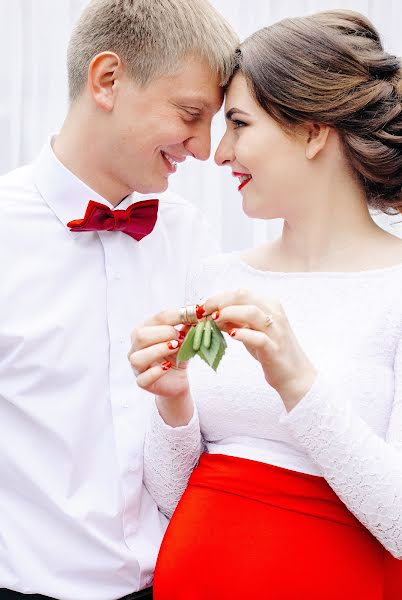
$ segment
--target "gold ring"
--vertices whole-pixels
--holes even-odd
[[[197,313],[197,305],[191,305],[184,307],[180,308],[179,315],[180,320],[182,324],[191,324],[196,323],[198,322]]]

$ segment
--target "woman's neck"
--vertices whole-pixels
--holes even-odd
[[[366,199],[362,193],[335,198],[339,194],[339,190],[328,202],[312,202],[302,203],[304,210],[302,214],[295,214],[285,219],[281,235],[277,240],[244,253],[243,258],[252,266],[261,270],[268,270],[290,272],[328,271],[358,271],[385,267],[402,262],[402,241],[394,236],[386,232],[375,223],[369,212]],[[310,211],[305,207],[310,206]]]

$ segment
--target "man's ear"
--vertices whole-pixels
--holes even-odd
[[[98,107],[106,111],[110,112],[113,108],[115,100],[118,78],[121,73],[122,67],[121,60],[118,55],[112,52],[102,52],[94,57],[91,62],[88,69],[88,86],[94,100]]]
[[[326,145],[330,129],[329,125],[322,124],[313,123],[305,125],[306,140],[306,144],[305,148],[306,158],[311,159],[315,158],[318,154]]]

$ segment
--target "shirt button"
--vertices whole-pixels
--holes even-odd
[[[153,577],[152,575],[148,575],[145,579],[145,583],[147,586],[151,585],[153,581]]]

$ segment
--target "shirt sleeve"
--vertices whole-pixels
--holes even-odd
[[[353,410],[352,406],[336,396],[336,387],[329,384],[320,373],[310,390],[297,406],[281,419],[295,438],[309,454],[319,467],[323,476],[348,508],[394,557],[402,560],[402,342],[400,340],[394,363],[395,384],[393,404],[387,434],[384,439],[377,435],[361,417]]]

